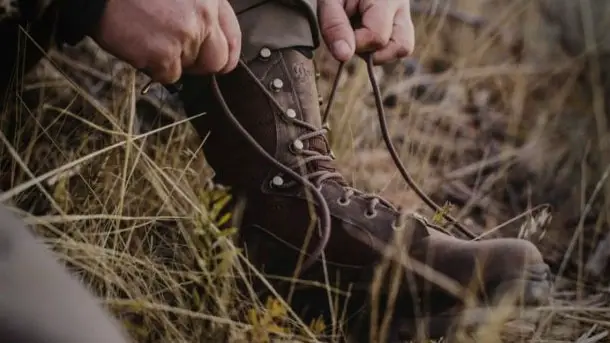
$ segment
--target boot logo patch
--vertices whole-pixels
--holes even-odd
[[[305,81],[309,79],[309,78],[313,76],[312,71],[308,68],[307,68],[305,64],[301,62],[297,63],[293,63],[292,68],[293,73],[298,80],[301,81]]]

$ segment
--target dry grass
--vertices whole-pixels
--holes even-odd
[[[217,229],[227,218],[218,214],[227,194],[209,184],[211,173],[200,152],[202,143],[182,116],[179,107],[158,89],[143,97],[138,92],[146,80],[90,45],[51,54],[52,63],[43,63],[2,117],[3,201],[12,204],[68,264],[104,299],[105,304],[119,316],[139,342],[263,342],[272,331],[279,337],[312,341],[323,326],[321,322],[304,323],[278,300],[263,304],[248,292],[237,292],[237,282],[265,284],[266,280],[249,265],[230,240],[233,233]],[[440,202],[451,201],[453,212],[480,233],[492,236],[521,236],[534,241],[543,251],[557,274],[556,290],[551,305],[527,312],[520,321],[483,327],[477,342],[603,342],[610,328],[610,311],[604,274],[607,257],[607,196],[604,143],[608,132],[596,129],[606,120],[596,105],[596,85],[583,84],[577,77],[583,72],[581,60],[560,55],[556,42],[548,39],[525,1],[494,1],[487,7],[474,0],[458,2],[465,8],[490,20],[481,30],[439,17],[417,16],[418,57],[424,72],[411,77],[403,76],[402,67],[377,69],[383,82],[393,137],[409,170],[424,189]],[[342,85],[331,119],[333,147],[344,174],[358,187],[381,194],[405,208],[420,209],[421,203],[401,180],[382,144],[363,65],[356,62]],[[325,95],[335,66],[322,51],[317,58],[323,76],[319,86]],[[538,204],[552,204],[550,224]]]

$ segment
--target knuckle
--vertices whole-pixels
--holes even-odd
[[[156,61],[156,65],[159,70],[170,70],[174,62],[173,59],[170,54],[166,53],[164,54],[159,56],[157,60]]]
[[[179,63],[174,56],[171,49],[165,49],[164,51],[159,51],[151,62],[151,69],[154,70],[154,77],[160,82],[172,82],[172,80],[176,78],[176,63]]]
[[[200,22],[197,17],[193,15],[189,15],[188,17],[180,21],[179,32],[181,41],[189,41],[197,39],[199,35],[200,29]]]
[[[218,19],[217,16],[215,17],[210,10],[210,8],[206,1],[197,1],[197,6],[194,12],[194,13],[198,14],[196,16],[199,22],[204,21],[202,22],[206,24],[205,25],[209,26],[213,23],[212,22]]]
[[[371,43],[372,44],[379,47],[382,47],[388,44],[389,40],[389,37],[385,37],[381,32],[375,31],[371,31],[370,39]]]
[[[324,24],[321,28],[324,33],[328,35],[335,35],[344,33],[348,28],[339,20],[334,20],[324,23]]]

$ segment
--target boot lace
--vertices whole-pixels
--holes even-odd
[[[307,149],[298,149],[303,145],[303,141],[317,137],[322,137],[327,145],[326,133],[330,130],[326,124],[320,130],[305,122],[294,119],[295,124],[308,128],[310,132],[299,137],[293,142],[293,146],[304,158],[294,165],[284,165],[268,153],[264,149],[245,129],[236,118],[228,106],[218,84],[216,75],[212,75],[212,87],[215,95],[229,121],[267,161],[309,190],[319,205],[318,213],[320,220],[321,238],[320,242],[314,251],[304,263],[301,272],[306,270],[322,255],[330,237],[331,228],[330,213],[328,206],[321,192],[321,183],[326,180],[335,179],[343,179],[342,175],[337,172],[325,170],[317,170],[301,175],[295,171],[309,163],[316,161],[330,161],[334,159],[333,154],[326,155],[319,152]],[[377,114],[384,142],[395,164],[408,186],[413,189],[425,204],[433,210],[439,213],[462,234],[471,239],[476,239],[477,237],[426,195],[407,171],[398,154],[391,140],[387,126],[381,93],[373,71],[372,54],[361,55],[366,63],[369,80],[373,90]],[[366,194],[352,187],[344,186],[345,193],[338,199],[337,204],[344,206],[349,205],[351,197],[357,196],[369,200],[365,217],[374,218],[377,212],[376,207],[381,204],[397,212],[397,216],[394,224],[397,228],[402,226],[403,214],[388,201],[376,195]],[[283,111],[282,107],[251,70],[244,61],[240,59],[239,64],[274,104],[279,109]],[[338,88],[338,83],[343,72],[344,63],[341,63],[332,86],[327,107],[322,118],[323,123],[327,123],[328,115]],[[478,26],[483,23],[479,20],[474,20],[455,11],[449,10],[449,16],[465,23]],[[172,92],[180,91],[181,84],[164,85]],[[429,12],[428,8],[413,4],[413,10],[420,12]],[[445,231],[440,227],[427,222],[426,226],[438,230]],[[152,82],[144,87],[141,93],[146,93]]]
[[[311,163],[317,161],[333,161],[335,156],[304,148],[304,141],[319,137],[328,145],[326,135],[329,129],[326,123],[338,88],[339,81],[343,73],[345,63],[340,63],[329,96],[329,101],[322,117],[323,127],[319,129],[304,121],[293,119],[294,123],[308,129],[309,132],[298,137],[292,142],[291,149],[294,153],[304,157],[292,165],[284,165],[266,151],[248,132],[237,119],[230,109],[223,95],[215,75],[211,76],[212,90],[228,120],[260,155],[279,170],[301,184],[310,191],[319,206],[318,210],[320,233],[320,241],[313,251],[303,263],[300,273],[304,272],[310,267],[322,256],[330,238],[331,230],[330,210],[321,190],[322,182],[333,179],[343,180],[342,175],[338,172],[314,168],[313,171],[300,174],[295,171]],[[477,239],[475,235],[431,199],[418,185],[406,169],[390,137],[383,104],[381,92],[374,74],[372,58],[372,54],[365,54],[361,56],[366,62],[368,78],[373,90],[375,105],[383,140],[396,167],[407,184],[427,206],[441,215],[462,234],[470,239]],[[348,206],[352,198],[356,196],[368,200],[368,206],[364,214],[366,218],[373,219],[377,214],[377,206],[382,205],[396,212],[396,217],[392,227],[396,229],[401,228],[404,216],[400,209],[378,195],[368,194],[349,186],[343,186],[344,193],[336,202],[341,206]],[[251,70],[244,61],[240,59],[239,66],[245,70],[261,90],[278,109],[284,111],[283,107],[273,96]],[[447,232],[443,228],[423,220],[429,228]],[[180,85],[165,85],[172,93],[180,90]],[[142,90],[144,94],[150,84]]]
[[[325,155],[313,150],[303,149],[303,141],[317,137],[323,137],[325,141],[329,126],[324,125],[320,130],[310,124],[299,120],[294,120],[295,124],[308,128],[310,132],[302,135],[293,141],[292,149],[304,157],[293,165],[284,165],[267,152],[247,131],[238,121],[227,104],[221,91],[215,75],[212,75],[212,88],[222,108],[224,113],[232,124],[263,157],[282,172],[309,189],[319,206],[318,210],[320,221],[321,239],[318,245],[303,264],[301,272],[305,271],[314,264],[317,259],[321,257],[330,238],[331,228],[330,211],[327,203],[321,192],[321,185],[323,181],[333,179],[342,178],[341,173],[324,170],[317,170],[301,175],[295,171],[307,164],[317,161],[329,161],[334,159],[332,155]],[[428,196],[422,190],[407,171],[398,154],[390,137],[383,106],[381,92],[373,71],[372,55],[368,54],[363,57],[366,63],[369,81],[372,86],[376,110],[384,142],[395,164],[405,181],[430,208],[440,214],[463,234],[473,240],[476,236],[445,211]],[[397,212],[397,217],[395,225],[400,226],[403,217],[399,210],[386,200],[376,195],[366,194],[354,188],[345,186],[343,196],[338,199],[338,205],[348,206],[352,197],[358,196],[369,200],[365,216],[373,219],[377,213],[377,206],[381,204]],[[326,123],[335,96],[337,92],[339,80],[344,70],[344,63],[341,63],[335,77],[327,105],[322,120]],[[283,111],[283,108],[251,70],[244,61],[240,60],[239,64],[267,95],[277,108]],[[440,228],[432,226],[436,229]]]
[[[302,135],[296,138],[292,145],[291,150],[297,155],[304,156],[296,162],[286,166],[292,170],[298,170],[313,162],[320,161],[333,161],[335,157],[331,154],[323,154],[317,151],[303,148],[305,140],[321,137],[327,145],[328,143],[326,138],[330,128],[325,124],[321,129],[316,129],[305,122],[294,119],[294,122],[306,127],[310,128],[311,132]],[[343,185],[344,193],[336,202],[341,206],[349,206],[352,197],[357,196],[368,201],[367,209],[364,214],[366,218],[373,219],[377,214],[377,206],[380,204],[389,208],[398,213],[401,211],[391,203],[378,195],[365,193],[355,188]],[[315,169],[312,171],[301,173],[301,177],[309,181],[319,190],[325,180],[343,180],[343,176],[338,172],[325,170]],[[394,224],[397,228],[401,225],[399,222],[402,214],[399,213]],[[283,187],[288,187],[291,185],[286,185]]]

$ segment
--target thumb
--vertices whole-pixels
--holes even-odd
[[[342,5],[342,1],[336,0],[320,0],[318,3],[318,18],[322,36],[326,44],[329,48],[334,58],[341,62],[345,62],[353,56],[355,49],[355,38],[354,33],[346,13]]]

